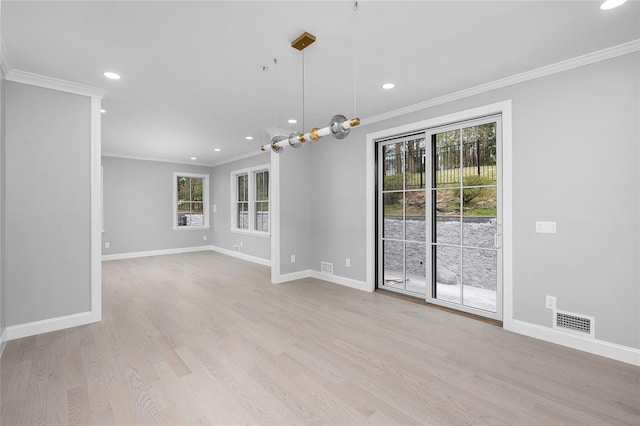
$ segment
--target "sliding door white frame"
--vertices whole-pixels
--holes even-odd
[[[376,261],[375,254],[376,245],[375,220],[376,202],[376,184],[375,141],[381,139],[388,138],[394,135],[415,132],[425,129],[443,126],[449,124],[467,120],[476,117],[482,117],[497,114],[502,116],[502,214],[503,280],[503,323],[505,328],[510,328],[513,318],[512,222],[512,113],[511,100],[500,102],[400,126],[366,134],[366,201],[367,205],[366,214],[367,243],[366,266],[366,278],[367,288],[370,292],[375,290]]]

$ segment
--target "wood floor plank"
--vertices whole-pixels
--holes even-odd
[[[640,368],[516,334],[487,323],[376,293],[367,293],[309,278],[272,286],[269,268],[211,252],[193,253],[105,262],[103,266],[103,322],[8,342],[0,362],[1,404],[0,422],[4,425],[214,424],[296,425],[300,424],[361,425],[502,424],[513,425],[568,424],[640,424]]]
[[[91,416],[91,411],[89,403],[89,395],[86,386],[75,387],[67,391],[68,413],[69,425],[90,425],[95,424]]]

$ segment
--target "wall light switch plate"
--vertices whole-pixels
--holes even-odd
[[[555,234],[556,232],[556,222],[541,222],[537,221],[536,224],[536,233],[540,233]]]

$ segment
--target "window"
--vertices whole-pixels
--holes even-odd
[[[255,173],[255,181],[256,185],[254,206],[255,218],[254,222],[256,231],[269,232],[269,171],[261,171]]]
[[[174,190],[173,203],[173,229],[200,229],[209,227],[208,200],[208,175],[187,173],[173,173],[173,186]]]
[[[269,231],[270,218],[269,211],[269,174],[268,165],[264,165],[258,167],[236,171],[232,172],[231,177],[232,208],[231,227],[232,231],[244,232],[268,235]]]

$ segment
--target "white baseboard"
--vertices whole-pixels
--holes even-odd
[[[248,261],[266,266],[271,266],[271,261],[268,259],[261,258],[230,250],[226,249],[216,246],[208,246],[209,250],[210,250],[226,255]]]
[[[609,358],[634,365],[640,366],[640,350],[596,339],[587,338],[562,332],[555,329],[537,325],[518,320],[504,321],[504,329],[513,332],[575,349]]]
[[[6,337],[7,331],[7,330],[5,327],[2,331],[2,332],[0,335],[0,359],[2,356],[2,354],[6,346],[7,336]]]
[[[310,277],[356,289],[361,291],[372,292],[366,282],[324,273],[314,270],[304,270],[297,272],[281,275],[276,283],[278,284],[300,279],[308,278]]]
[[[359,290],[367,292],[372,292],[370,288],[365,281],[360,281],[344,277],[323,273],[319,271],[313,270],[311,272],[311,277],[330,282],[348,287]]]
[[[9,327],[6,328],[6,340],[13,340],[21,338],[50,332],[73,327],[89,324],[95,322],[92,312],[85,312],[76,314],[43,320]]]
[[[172,249],[157,250],[138,252],[133,252],[116,254],[106,255],[102,255],[102,261],[108,261],[126,259],[144,257],[166,255],[212,250],[213,246],[208,245],[204,246],[189,247]]]
[[[308,278],[312,276],[312,271],[310,270],[303,270],[295,272],[291,273],[285,274],[280,275],[277,281],[272,283],[276,284],[279,284],[288,282],[300,279]]]

